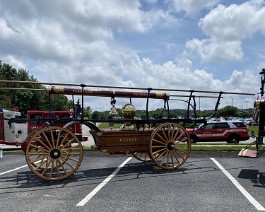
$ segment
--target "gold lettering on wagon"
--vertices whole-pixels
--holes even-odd
[[[84,90],[84,93],[88,94],[92,94],[94,92],[91,90]]]
[[[87,90],[77,89],[73,89],[72,92],[78,94],[83,94],[81,93],[86,94],[91,94],[92,92],[92,90]]]
[[[149,141],[149,138],[145,137],[147,138],[143,137],[139,138],[140,137],[123,137],[122,139],[121,137],[119,141],[122,143],[129,143],[138,142],[142,142]]]
[[[149,95],[145,93],[139,93],[135,92],[134,94],[133,92],[133,96],[147,97]]]
[[[73,93],[82,93],[82,90],[80,89],[75,89],[74,88]]]

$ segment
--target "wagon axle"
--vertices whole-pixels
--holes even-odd
[[[60,150],[56,149],[53,149],[50,153],[51,158],[56,159],[60,158],[61,154]]]
[[[173,142],[169,142],[167,145],[167,149],[170,150],[174,150],[175,146]]]

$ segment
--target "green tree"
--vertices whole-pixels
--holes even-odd
[[[43,91],[36,91],[36,89],[44,89],[45,87],[39,84],[35,83],[0,83],[0,87],[9,87],[14,89],[8,90],[0,89],[0,107],[3,107],[7,109],[18,107],[22,113],[26,113],[27,110],[47,110],[51,108],[53,110],[67,110],[72,108],[71,100],[70,102],[67,97],[61,94],[59,95],[50,95],[50,105],[49,102],[49,96],[47,92]],[[11,66],[7,64],[5,64],[0,61],[0,79],[3,80],[28,81],[36,82],[38,81],[33,76],[29,76],[29,72],[25,69],[21,69],[17,70]],[[35,91],[31,90],[26,90],[25,88],[35,89]]]
[[[84,108],[83,114],[84,112],[84,117],[88,119],[91,119],[93,112],[93,111],[89,105],[88,107]]]
[[[155,110],[150,112],[150,116],[153,118],[157,119],[161,119],[163,116],[167,116],[167,115],[166,111],[162,108],[159,108]]]
[[[99,119],[100,117],[100,113],[98,111],[94,111],[92,114],[92,117],[90,118],[95,119]]]
[[[218,110],[216,114],[218,118],[219,117],[235,117],[239,116],[239,111],[237,107],[231,106],[226,106],[223,108]]]
[[[58,94],[50,95],[50,101],[49,103],[48,99],[49,101],[48,94],[46,94],[47,99],[46,104],[46,108],[44,109],[49,110],[49,106],[52,110],[56,111],[55,110],[59,111],[57,110],[70,110],[72,108],[72,104],[71,103],[67,98],[67,97],[61,94]],[[50,102],[50,106],[49,104]]]

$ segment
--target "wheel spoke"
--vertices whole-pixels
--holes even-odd
[[[164,137],[166,140],[163,139],[167,145],[168,141],[169,136],[168,138],[165,132],[165,128],[162,128],[162,135],[163,133]]]
[[[171,154],[173,154],[171,150],[170,152],[170,156],[172,163],[172,167],[175,167],[174,162],[173,155]]]
[[[135,152],[131,154],[137,159],[141,161],[146,162],[150,161],[151,159],[148,153],[146,152]]]
[[[176,143],[184,142],[188,140],[187,136],[186,138],[185,136],[182,140],[178,140],[178,142]]]
[[[47,156],[45,154],[41,159],[40,156],[42,155],[38,155],[38,157],[33,160],[32,159],[30,163],[33,164],[38,163],[36,162],[41,162],[45,160],[47,160]]]
[[[60,160],[58,160],[58,162],[60,165],[60,166],[63,170],[65,174],[66,176],[67,174],[67,172],[65,168],[64,167],[63,162],[62,164]]]
[[[51,139],[50,139],[52,142],[52,147],[56,148],[55,144],[54,139],[53,129],[51,128],[50,127],[50,131]],[[55,130],[55,132],[56,132],[56,131]]]
[[[44,137],[46,141],[50,147],[51,148],[46,148],[48,149],[52,149],[53,148],[50,142],[49,143],[49,138],[47,136],[45,131],[43,132],[42,133],[42,134]],[[34,134],[37,135],[37,134],[38,133]]]
[[[37,141],[41,143],[46,149],[50,150],[50,147],[49,147],[44,143],[43,142],[41,139],[37,138]],[[38,149],[39,148],[41,147],[39,146],[34,146],[33,144],[29,144],[32,146]]]
[[[52,157],[51,162],[50,175],[51,178],[52,176],[52,175],[54,168],[54,159]]]
[[[170,151],[167,151],[166,158],[167,158],[166,162],[167,160],[166,165],[167,168],[169,164],[169,158],[170,154],[169,156],[170,152],[169,154]]]
[[[174,138],[173,140],[172,138],[172,141],[176,141],[176,142],[186,133],[182,131],[181,131],[180,135],[176,138],[176,137],[178,134],[177,132],[176,135]],[[178,130],[178,132],[179,132],[179,131]]]
[[[156,141],[154,142],[159,143],[163,145],[164,146],[166,146],[167,143],[163,142],[159,141],[161,140],[153,139],[153,141]]]
[[[80,155],[80,153],[78,152],[64,152],[60,154],[64,156],[71,155]]]
[[[73,169],[75,168],[69,163],[68,164],[68,160],[65,160],[63,157],[62,159],[64,162],[66,164]]]
[[[47,153],[39,152],[31,152],[33,153],[29,153],[29,156],[39,155],[39,156],[43,155],[47,155]]]
[[[57,176],[60,176],[60,172],[58,164],[58,161],[56,159],[56,164]]]
[[[70,133],[66,133],[66,136],[65,134],[62,140],[59,144],[57,148],[59,148],[65,141],[69,134]]]
[[[65,148],[67,146],[72,143],[75,139],[74,137],[73,139],[69,140],[65,145],[60,148],[61,149]]]
[[[180,164],[180,162],[178,158],[178,155],[183,159],[176,151],[174,151],[172,152],[178,164]]]
[[[164,149],[162,149],[156,152],[154,152],[154,154],[158,154],[159,155],[155,158],[157,159],[161,158],[163,155],[163,162],[164,160],[164,155],[166,154],[167,150],[165,147]],[[159,153],[160,151],[161,153]],[[163,152],[161,152],[161,151],[162,151]]]
[[[78,160],[71,157],[70,158],[69,156],[68,161],[71,160],[75,162],[78,162]]]
[[[46,162],[46,166],[43,170],[41,174],[43,176],[44,176],[47,170],[48,166],[47,160]]]
[[[152,153],[155,155],[158,154],[162,154],[159,152],[166,151],[168,149],[166,148],[162,148]]]
[[[163,145],[153,145],[153,148],[166,148],[166,146],[165,145],[161,146]]]
[[[39,166],[38,164],[34,169],[36,170],[40,168],[45,162],[45,160],[43,160],[40,164],[39,162]],[[35,165],[35,164],[34,163],[34,165]]]
[[[63,131],[59,130],[57,137],[55,148],[58,148],[61,134],[61,132]]]
[[[176,128],[174,126],[172,127],[171,125],[171,130],[167,130],[172,133],[169,133],[172,135],[169,137],[172,142],[174,140],[174,138],[178,132],[176,134],[175,132]]]

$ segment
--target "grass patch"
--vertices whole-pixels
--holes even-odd
[[[225,145],[209,144],[207,145],[203,144],[192,144],[192,146],[191,150],[194,151],[239,151],[247,146],[246,144],[242,145],[236,145],[238,144],[233,145],[229,144],[231,145],[223,144]],[[253,144],[250,149],[255,150],[256,148],[255,144],[254,146]]]
[[[98,150],[96,146],[94,144],[93,146],[89,147],[91,146],[83,146],[83,151],[93,151]]]
[[[103,122],[97,127],[100,129],[106,129],[110,128],[110,126],[108,122]],[[123,125],[120,123],[115,123],[113,127],[114,128],[119,128]]]
[[[252,130],[257,137],[258,135],[259,126],[250,126],[248,127],[249,131],[249,135],[251,136],[251,135]]]

